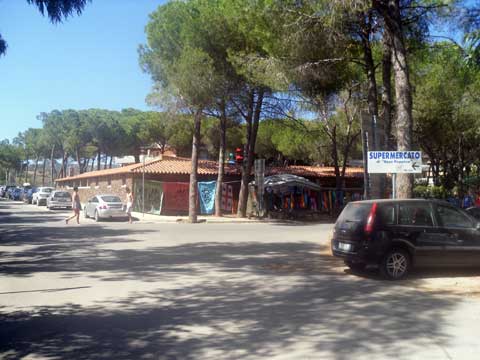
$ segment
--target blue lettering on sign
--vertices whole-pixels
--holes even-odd
[[[369,159],[376,159],[380,160],[387,159],[392,159],[407,160],[412,159],[419,160],[421,157],[421,152],[419,151],[372,151],[370,152],[369,153]]]

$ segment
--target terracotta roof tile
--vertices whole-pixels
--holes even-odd
[[[163,157],[163,159],[158,159],[147,161],[145,164],[145,173],[150,174],[190,174],[191,168],[191,161],[189,158],[167,157]],[[121,167],[83,173],[75,176],[58,179],[55,181],[59,182],[82,179],[124,174],[141,173],[143,172],[143,163],[137,163]],[[198,167],[198,173],[202,175],[216,175],[218,172],[218,162],[207,160],[199,160]],[[225,175],[237,175],[241,174],[240,166],[230,165],[226,164],[225,167]]]
[[[285,173],[306,177],[335,177],[334,167],[307,166],[290,166],[286,167],[274,167],[266,169],[266,175],[275,175]],[[345,176],[350,178],[353,177],[363,177],[363,168],[359,167],[347,167],[346,170]]]
[[[150,174],[190,174],[191,168],[191,162],[189,158],[171,157],[163,157],[163,159],[156,159],[145,162],[145,173]],[[289,166],[287,167],[272,167],[266,169],[266,175],[273,175],[285,173],[306,177],[335,177],[334,167],[306,166]],[[123,174],[138,174],[143,172],[143,163],[137,163],[122,167],[89,172],[56,180],[58,182]],[[198,171],[199,175],[216,175],[218,170],[218,166],[216,161],[204,160],[199,160]],[[350,167],[346,169],[346,177],[363,177],[363,168],[355,167]],[[225,164],[225,175],[241,175],[241,167],[237,165],[233,165]]]

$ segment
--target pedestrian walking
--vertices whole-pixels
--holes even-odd
[[[127,192],[126,199],[126,212],[128,216],[128,221],[131,225],[132,222],[132,218],[131,214],[133,206],[133,202],[134,200],[133,195],[130,188],[128,187],[126,187],[126,194]]]
[[[76,217],[77,224],[79,224],[79,220],[81,207],[80,198],[78,192],[78,187],[74,187],[73,189],[74,191],[72,201],[72,209],[74,213],[73,215],[66,219],[65,220],[66,224],[68,224],[69,220],[70,220]]]

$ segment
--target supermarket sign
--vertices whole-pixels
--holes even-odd
[[[422,160],[421,151],[368,151],[368,173],[422,173]]]

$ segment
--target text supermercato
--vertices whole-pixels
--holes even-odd
[[[418,151],[373,151],[369,152],[369,159],[413,159],[417,160],[421,158],[421,153]]]

